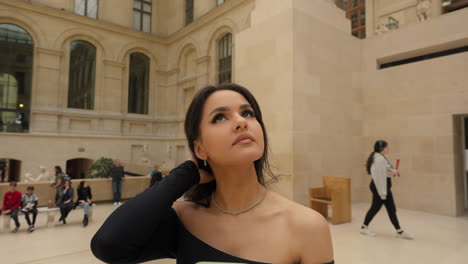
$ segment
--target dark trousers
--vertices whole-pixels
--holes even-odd
[[[38,213],[37,209],[33,208],[33,209],[26,211],[21,211],[24,213],[27,224],[30,226],[32,225],[33,226],[35,225],[36,219]],[[30,214],[32,214],[33,218],[32,223],[31,221],[29,215]]]
[[[370,188],[373,195],[373,199],[371,207],[367,213],[365,218],[364,225],[368,226],[372,220],[379,211],[383,205],[385,205],[387,212],[392,223],[396,230],[400,229],[399,222],[396,213],[396,208],[395,204],[391,190],[392,183],[390,178],[387,178],[387,195],[386,200],[382,200],[379,194],[373,181],[370,184]]]
[[[17,208],[13,210],[8,214],[6,215],[8,215],[14,220],[16,228],[17,227],[21,226],[20,225],[18,218],[18,214],[20,210],[20,208]],[[1,209],[0,212],[1,214]]]
[[[61,219],[66,219],[66,218],[71,210],[73,209],[73,204],[71,201],[70,203],[61,205],[60,208],[61,215]]]
[[[113,188],[114,198],[114,202],[121,202],[121,196],[122,186],[122,182],[113,181]]]

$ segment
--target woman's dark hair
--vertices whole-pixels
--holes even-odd
[[[189,148],[198,161],[199,168],[212,172],[212,171],[208,163],[205,167],[203,163],[195,154],[194,143],[200,137],[201,131],[200,127],[202,116],[204,106],[210,95],[218,91],[228,90],[229,91],[234,91],[242,95],[248,102],[252,108],[256,119],[261,126],[263,132],[264,144],[264,149],[262,157],[254,162],[258,182],[264,186],[271,181],[265,181],[265,174],[269,174],[272,180],[276,180],[271,171],[268,159],[268,139],[260,108],[254,96],[245,88],[236,84],[227,83],[216,86],[207,86],[196,93],[188,109],[185,119],[185,132],[187,139]],[[185,194],[185,198],[209,207],[211,194],[216,190],[216,180],[208,183],[195,185],[194,187]]]
[[[57,166],[54,167],[56,171],[56,174],[54,175],[58,175],[59,173],[63,173],[62,168],[61,167],[57,165]]]
[[[69,187],[73,186],[72,185],[72,184],[71,180],[65,180],[64,184],[65,186],[65,183],[69,182],[67,183],[69,183]]]
[[[84,188],[84,183],[87,181],[80,181],[78,189]]]
[[[383,140],[379,140],[375,142],[374,146],[374,150],[370,155],[368,158],[366,165],[366,169],[368,174],[370,175],[371,173],[371,167],[374,161],[374,154],[382,152],[388,145],[389,144],[385,141]]]

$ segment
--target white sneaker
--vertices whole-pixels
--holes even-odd
[[[412,240],[416,237],[412,234],[404,232],[400,233],[402,234],[397,233],[396,237],[398,238]]]
[[[114,207],[115,206],[119,204],[116,202],[113,203]]]
[[[123,203],[120,202],[118,202],[117,205],[119,206]]]
[[[373,237],[377,236],[375,235],[377,234],[373,232],[366,227],[367,228],[361,228],[360,232],[361,234]]]

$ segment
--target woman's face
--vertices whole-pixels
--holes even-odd
[[[69,187],[70,186],[70,182],[69,181],[65,181],[64,185],[65,187]]]
[[[382,150],[382,154],[388,154],[389,150],[389,147],[388,146],[386,147]]]
[[[195,152],[198,158],[205,160],[212,166],[228,166],[252,163],[262,157],[264,150],[264,143],[263,132],[261,126],[255,117],[253,109],[245,98],[240,94],[234,91],[226,90],[222,90],[211,94],[204,105],[200,127],[201,134],[199,139],[195,141]]]
[[[84,182],[83,185],[83,187],[87,188],[88,187],[88,183],[86,182]]]

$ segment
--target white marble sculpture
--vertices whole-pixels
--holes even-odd
[[[40,173],[36,176],[38,177],[34,177],[34,175],[28,172],[29,173],[25,173],[25,182],[31,182],[46,181],[50,181],[51,179],[49,171],[47,171],[46,167],[42,166],[40,166]]]
[[[383,23],[379,23],[377,26],[376,31],[375,30],[376,34],[380,34],[379,35],[389,31],[388,27]]]
[[[430,9],[432,5],[431,0],[418,0],[418,4],[416,6],[416,11],[418,22],[421,22],[427,20],[429,16],[428,14]]]

